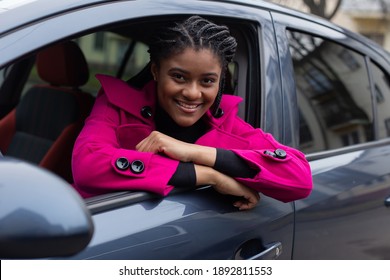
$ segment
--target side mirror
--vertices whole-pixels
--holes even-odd
[[[10,259],[15,258],[40,258],[69,256],[79,252],[87,246],[92,237],[94,228],[91,216],[83,200],[67,182],[55,175],[43,169],[25,162],[5,157],[0,157],[0,258]]]

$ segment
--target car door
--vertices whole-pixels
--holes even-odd
[[[294,214],[293,203],[285,203],[263,196],[258,207],[250,211],[239,211],[232,206],[233,198],[218,194],[211,187],[207,186],[203,188],[174,191],[168,196],[163,198],[149,193],[139,192],[123,192],[110,194],[88,199],[85,202],[92,215],[95,231],[92,240],[86,249],[71,258],[76,259],[258,259],[273,258],[290,259],[292,251]],[[168,1],[164,2],[140,1],[121,1],[92,6],[84,6],[80,9],[75,8],[56,15],[7,34],[2,39],[4,50],[1,61],[1,68],[21,57],[27,56],[55,42],[79,38],[85,35],[124,26],[128,23],[141,29],[149,21],[168,20],[186,14],[199,14],[237,27],[236,33],[242,43],[237,59],[237,71],[235,76],[238,83],[234,93],[244,97],[240,115],[253,125],[273,133],[277,139],[284,142],[284,134],[280,126],[282,111],[272,109],[278,105],[282,97],[281,92],[277,49],[271,17],[268,11],[236,4],[210,1]]]
[[[389,79],[390,68],[388,55],[376,51],[377,47],[370,42],[323,21],[317,21],[273,13],[279,40],[282,45],[280,56],[285,65],[282,69],[284,76],[292,77],[289,84],[295,91],[283,92],[296,97],[296,114],[300,117],[297,132],[299,132],[299,148],[306,153],[312,168],[314,187],[312,194],[307,198],[296,202],[296,225],[294,251],[294,259],[390,259],[390,229],[389,218],[390,172],[388,155],[390,151],[390,146],[388,125],[390,88]]]

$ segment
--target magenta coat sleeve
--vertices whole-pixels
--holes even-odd
[[[235,178],[240,182],[247,186],[255,189],[266,195],[285,202],[288,202],[307,197],[311,193],[312,187],[312,179],[310,167],[303,153],[289,147],[280,144],[269,134],[259,131],[256,133],[262,134],[267,143],[262,149],[244,150],[236,149],[232,151],[250,163],[255,168],[260,170],[254,178]],[[281,148],[286,154],[286,158],[278,158],[273,155],[274,151]]]
[[[291,147],[286,146],[276,141],[272,135],[252,126],[244,121],[237,115],[238,109],[238,105],[241,101],[240,97],[228,95],[224,95],[222,99],[221,106],[225,114],[219,118],[212,118],[210,112],[207,113],[211,122],[213,129],[200,138],[196,143],[202,145],[225,149],[232,151],[237,155],[246,161],[247,164],[257,172],[253,178],[235,177],[237,181],[268,196],[284,202],[289,202],[307,197],[311,193],[312,187],[312,178],[310,166],[303,153]]]
[[[303,153],[297,150],[279,143],[275,140],[271,134],[265,133],[259,129],[255,129],[237,117],[235,121],[234,130],[232,133],[244,138],[248,141],[249,147],[245,149],[232,149],[237,155],[246,160],[251,167],[259,171],[255,177],[251,178],[235,178],[240,182],[247,186],[257,190],[266,195],[284,202],[288,202],[306,197],[311,193],[312,187],[312,179],[310,166]],[[283,156],[276,156],[275,150],[281,151]]]
[[[125,190],[138,190],[149,191],[163,195],[167,195],[172,190],[173,186],[168,185],[168,182],[175,171],[179,162],[160,155],[150,153],[138,152],[133,149],[125,149],[117,142],[120,124],[120,118],[121,110],[109,103],[105,94],[100,94],[97,98],[91,114],[87,120],[85,125],[75,144],[72,161],[72,168],[75,188],[85,197],[91,196],[112,191]],[[150,126],[139,123],[132,125],[135,131],[145,130],[147,136],[151,131]],[[122,130],[127,128],[122,126]]]

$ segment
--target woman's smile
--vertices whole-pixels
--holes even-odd
[[[177,106],[185,113],[195,113],[197,109],[199,109],[202,104],[202,103],[195,104],[191,103],[184,102],[179,100],[176,100]]]

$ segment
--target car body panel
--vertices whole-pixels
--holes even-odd
[[[390,196],[390,170],[387,163],[390,149],[388,145],[368,149],[364,149],[323,159],[311,161],[313,176],[315,187],[310,197],[296,203],[296,244],[294,252],[294,258],[301,259],[390,259],[390,227],[388,221],[390,216],[390,212],[384,201]]]
[[[107,211],[93,215],[96,232],[88,248],[74,258],[104,259],[202,259],[206,257],[212,259],[235,259],[235,253],[249,240],[259,240],[264,247],[254,248],[251,256],[260,253],[269,244],[276,241],[281,242],[285,251],[281,258],[290,258],[291,246],[292,222],[293,218],[291,204],[276,204],[272,199],[263,198],[263,205],[253,211],[243,212],[237,211],[232,205],[232,200],[222,196],[209,187],[197,190],[173,195],[163,199],[157,198],[120,208],[114,211]],[[109,233],[104,228],[111,228]]]

